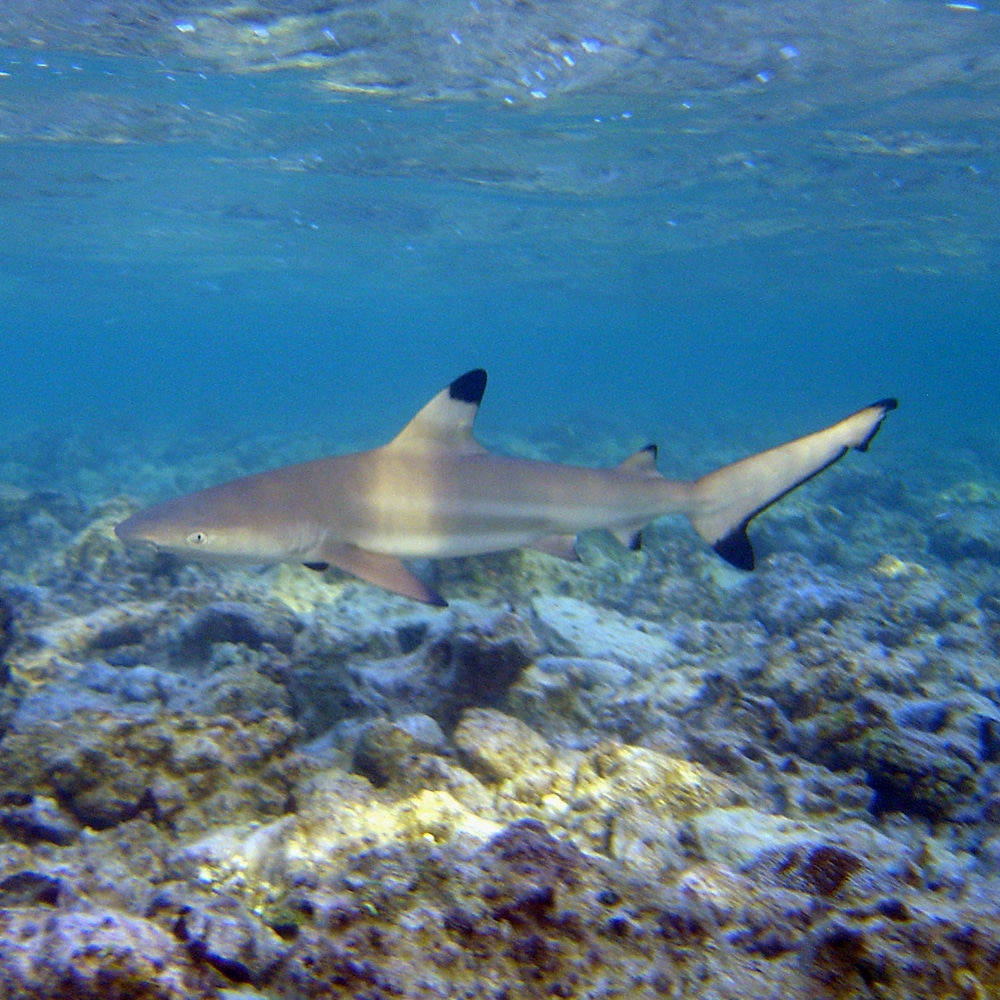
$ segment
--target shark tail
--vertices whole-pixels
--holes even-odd
[[[897,400],[889,398],[875,403],[829,427],[723,467],[692,483],[689,515],[696,531],[720,556],[738,569],[753,570],[755,563],[754,551],[747,535],[747,526],[755,516],[785,495],[837,461],[851,448],[865,452],[887,413],[897,407]]]

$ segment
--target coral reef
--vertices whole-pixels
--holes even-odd
[[[638,555],[587,537],[582,567],[529,552],[442,564],[434,570],[453,604],[432,610],[339,576],[284,567],[259,574],[192,567],[118,549],[110,534],[129,502],[101,502],[88,511],[51,493],[10,488],[0,495],[5,547],[0,612],[0,997],[456,997],[978,997],[1000,990],[1000,950],[990,929],[1000,923],[1000,580],[988,551],[965,543],[965,518],[993,503],[984,490],[932,491],[904,503],[891,483],[861,493],[851,478],[833,479],[820,503],[783,505],[761,525],[762,569],[744,578],[655,526]],[[864,529],[857,506],[893,530]],[[831,543],[825,519],[850,521]],[[924,533],[922,547],[886,545]]]

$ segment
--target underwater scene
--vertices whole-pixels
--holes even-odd
[[[668,0],[2,0],[0,37],[0,1000],[395,1000],[981,998],[1000,996],[1000,7],[997,0],[847,0],[843,4]]]

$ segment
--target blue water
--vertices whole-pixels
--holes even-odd
[[[1000,796],[1000,0],[819,0],[700,3],[696,0],[282,0],[274,5],[176,0],[1,0],[0,46],[0,733],[5,749],[0,843],[26,839],[1,860],[0,899],[18,956],[29,954],[36,924],[84,977],[102,940],[131,977],[133,945],[178,937],[174,959],[150,958],[174,988],[187,956],[286,996],[364,977],[363,991],[402,994],[403,936],[448,928],[442,959],[414,991],[476,992],[462,977],[530,961],[514,995],[603,990],[597,956],[628,947],[622,990],[732,995],[741,981],[798,996],[858,981],[857,995],[929,995],[947,979],[964,995],[986,995],[994,980]],[[137,507],[267,467],[384,442],[443,385],[479,365],[491,376],[477,430],[489,446],[556,460],[611,464],[654,440],[664,476],[690,477],[829,423],[885,396],[901,398],[867,455],[853,455],[749,526],[760,572],[731,572],[684,523],[650,527],[640,555],[585,536],[582,564],[492,556],[415,566],[455,605],[451,611],[388,603],[379,592],[333,575],[191,566],[116,542],[111,529]],[[542,843],[535,819],[496,838],[477,877],[475,824],[453,819],[447,791],[477,812],[469,744],[437,742],[424,710],[450,732],[459,709],[495,702],[575,748],[608,789],[575,800],[564,824],[555,793],[522,804],[567,839]],[[379,801],[433,787],[446,812],[406,806],[384,826],[401,834],[338,861],[338,831],[321,820],[339,787],[362,809],[361,780],[341,784],[332,756],[381,769],[380,731],[394,779]],[[692,790],[651,757],[617,757],[609,737],[696,762],[726,780]],[[596,861],[573,862],[572,838],[633,865],[620,896]],[[285,759],[284,711],[313,739],[321,774]],[[268,857],[264,886],[251,858],[289,835],[298,860]],[[33,955],[0,974],[69,979]],[[370,729],[353,750],[369,715],[418,719],[412,731]],[[713,802],[737,804],[731,829],[696,817]],[[807,821],[809,827],[753,822],[743,805]],[[433,831],[408,855],[407,810]],[[563,791],[571,759],[552,753],[551,789]],[[510,822],[518,792],[496,791],[497,821]],[[252,844],[213,828],[253,819]],[[252,770],[231,787],[214,776],[233,761]],[[489,723],[487,764],[512,736]],[[545,790],[543,772],[502,786]],[[461,887],[447,887],[449,857],[460,856]],[[232,720],[199,728],[190,711]],[[634,792],[636,817],[612,823]]]
[[[481,421],[484,433],[594,417],[661,440],[677,425],[721,429],[756,442],[803,431],[888,394],[901,396],[903,408],[880,446],[991,429],[998,417],[1000,266],[1000,141],[987,78],[974,92],[934,80],[905,98],[882,96],[789,112],[791,95],[762,85],[739,93],[592,94],[511,106],[492,98],[423,104],[385,96],[325,94],[305,72],[236,75],[136,58],[107,60],[56,52],[0,53],[4,141],[0,142],[0,427],[11,436],[42,426],[140,437],[150,430],[318,433],[346,444],[375,442],[391,434],[432,392],[469,367],[488,367],[492,381]]]

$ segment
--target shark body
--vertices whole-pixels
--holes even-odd
[[[656,471],[656,446],[648,445],[616,467],[599,469],[507,457],[488,452],[473,436],[473,425],[486,385],[486,372],[478,368],[463,375],[431,399],[392,441],[376,449],[287,466],[225,483],[142,510],[115,527],[120,540],[152,543],[157,549],[199,559],[234,560],[259,564],[298,562],[318,571],[333,565],[384,588],[430,604],[445,606],[444,599],[405,567],[401,559],[465,556],[530,546],[566,559],[576,559],[575,539],[579,532],[605,528],[631,549],[639,548],[643,526],[665,514],[685,514],[701,537],[732,565],[750,570],[755,560],[745,528],[756,514],[854,448],[864,452],[896,400],[884,399],[825,429],[728,465],[694,481],[668,480]]]

